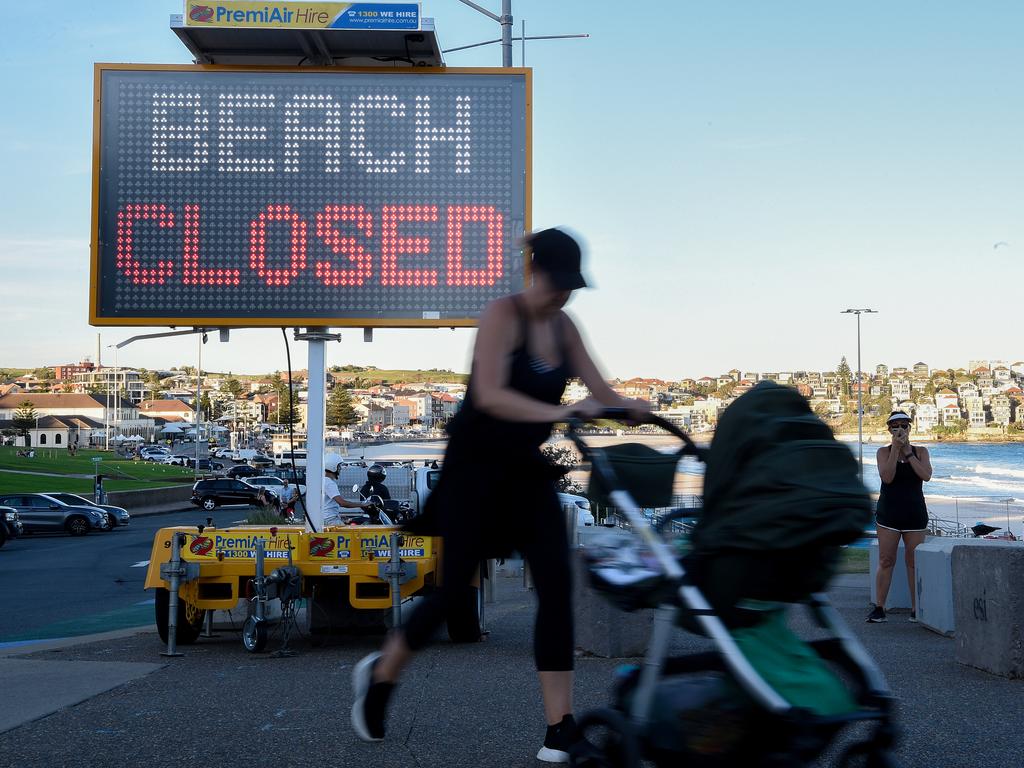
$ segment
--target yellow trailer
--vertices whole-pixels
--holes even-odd
[[[155,619],[162,641],[167,642],[171,579],[161,577],[161,567],[172,562],[173,536],[183,534],[179,549],[185,575],[178,589],[177,644],[193,643],[201,632],[205,611],[234,609],[242,598],[253,599],[256,579],[256,555],[259,539],[264,553],[264,570],[267,575],[280,566],[294,565],[301,574],[301,595],[307,602],[307,629],[314,633],[354,627],[383,626],[388,611],[394,606],[389,567],[392,557],[391,536],[398,529],[379,525],[360,525],[329,527],[323,532],[309,533],[301,526],[238,525],[226,528],[183,526],[160,529],[155,536],[144,588],[156,590]],[[439,572],[440,539],[402,534],[398,542],[401,563],[400,594],[402,600],[428,593],[435,587]]]

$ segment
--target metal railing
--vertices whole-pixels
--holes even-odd
[[[1005,527],[1001,526],[1003,532],[1019,538],[1024,528],[1024,505],[1013,497],[999,496],[959,496],[950,498],[944,497],[940,500],[932,497],[935,508],[953,503],[953,519],[931,515],[933,507],[930,503],[929,532],[933,535],[964,537],[975,536],[971,529],[975,522],[983,520],[992,520],[1005,521]],[[926,496],[926,502],[931,498]]]
[[[703,505],[703,496],[694,494],[674,494],[669,507],[649,508],[642,509],[641,513],[645,520],[653,525],[657,525],[663,516],[670,512],[680,509],[700,509]],[[623,516],[619,514],[617,507],[596,505],[593,512],[597,524],[612,524],[617,527],[628,528],[628,524]],[[687,534],[691,526],[684,521],[678,520],[670,523],[666,530],[671,533]]]

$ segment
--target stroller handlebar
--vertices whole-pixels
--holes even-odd
[[[630,410],[620,407],[608,407],[599,415],[592,417],[585,417],[578,415],[573,415],[567,422],[568,429],[567,435],[578,447],[584,448],[578,432],[581,425],[601,420],[607,420],[650,424],[658,427],[678,438],[684,443],[683,453],[692,455],[703,461],[706,455],[706,450],[696,445],[688,434],[674,424],[661,417],[654,414],[646,414],[642,421],[637,421]]]

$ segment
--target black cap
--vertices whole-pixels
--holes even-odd
[[[525,241],[532,251],[532,264],[534,269],[542,271],[548,276],[554,287],[560,290],[573,290],[586,287],[587,283],[581,272],[581,249],[575,239],[561,230],[552,228],[533,233],[527,237]]]

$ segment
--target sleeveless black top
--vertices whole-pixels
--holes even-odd
[[[876,519],[878,524],[891,529],[903,531],[922,530],[927,528],[928,516],[926,504],[923,493],[923,481],[907,462],[899,462],[896,467],[896,472],[891,483],[882,483],[876,510]],[[917,456],[917,449],[912,447],[913,455]]]
[[[552,368],[544,361],[529,354],[529,323],[521,297],[513,294],[512,300],[516,309],[520,341],[511,354],[508,387],[533,399],[554,405],[559,403],[571,373],[565,337],[565,318],[560,315],[555,324],[556,345],[560,356],[559,364]],[[511,454],[526,453],[536,449],[549,437],[553,424],[544,422],[521,422],[499,419],[484,413],[476,407],[473,397],[473,372],[471,372],[465,399],[459,411],[449,424],[448,431],[453,441],[477,440],[490,451]]]

